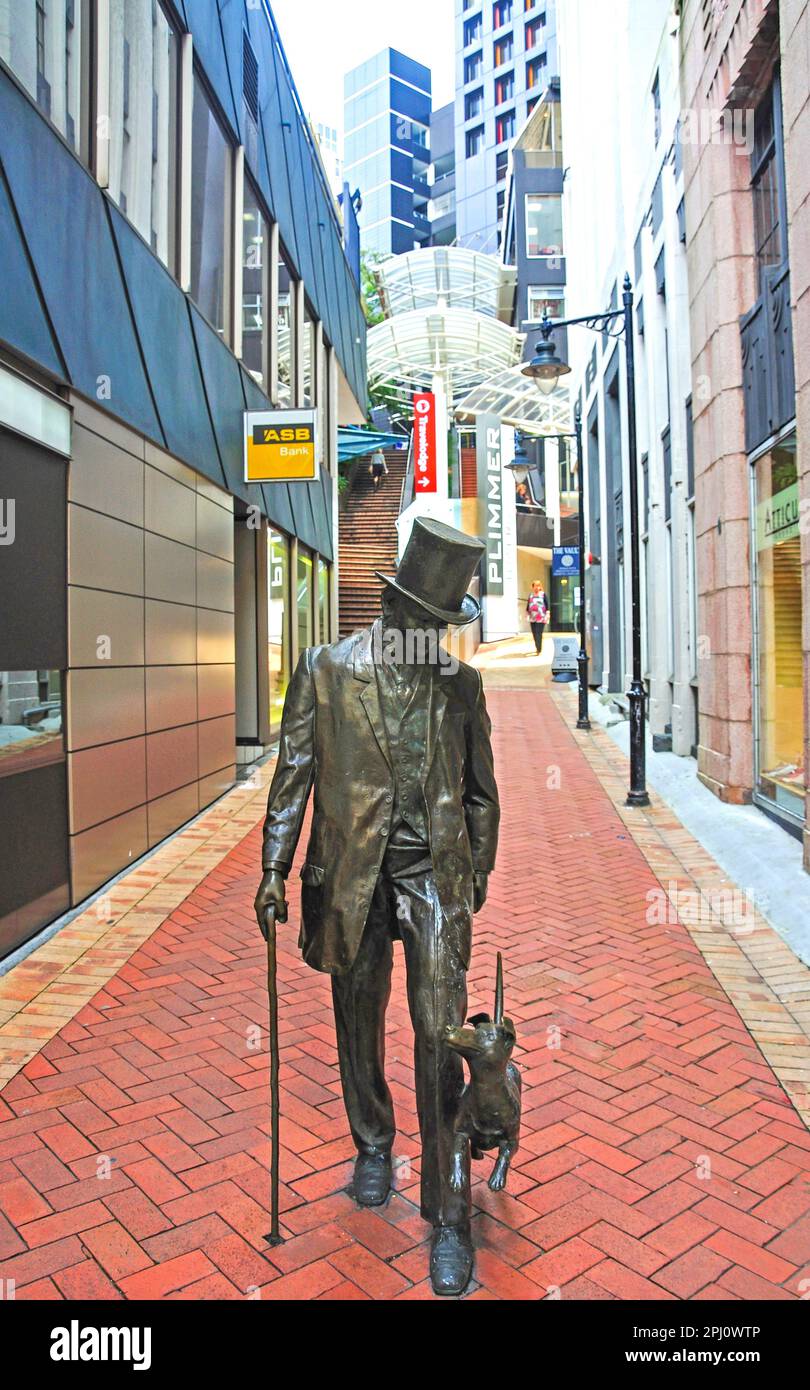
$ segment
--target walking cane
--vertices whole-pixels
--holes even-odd
[[[275,908],[271,906],[265,910],[264,919],[266,930],[267,960],[267,980],[269,1007],[271,1146],[270,1192],[271,1200],[271,1229],[265,1240],[272,1246],[280,1245],[284,1239],[279,1230],[279,1071],[278,1026],[277,964],[276,955],[276,917]]]

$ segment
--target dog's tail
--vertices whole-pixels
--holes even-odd
[[[501,1024],[503,1020],[503,980],[502,957],[500,952],[497,953],[496,984],[494,1015],[494,1024]]]

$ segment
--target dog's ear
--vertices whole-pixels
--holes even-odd
[[[503,1029],[506,1036],[510,1051],[514,1047],[516,1040],[516,1030],[513,1022],[509,1017],[504,1017],[502,1024]]]
[[[489,1015],[484,1013],[470,1017],[468,1020],[468,1024],[475,1027],[483,1023],[490,1023],[491,1019]]]

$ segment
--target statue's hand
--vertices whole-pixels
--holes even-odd
[[[488,887],[488,874],[484,872],[474,872],[473,910],[474,914],[479,912],[486,900]]]
[[[254,903],[254,908],[260,930],[265,940],[267,939],[267,927],[265,916],[268,909],[273,909],[278,922],[283,923],[287,921],[287,904],[285,896],[285,883],[283,875],[275,870],[265,871],[258,889]]]

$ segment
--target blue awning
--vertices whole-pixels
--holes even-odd
[[[371,454],[378,449],[382,450],[407,447],[408,439],[406,435],[378,432],[358,426],[346,426],[338,428],[338,459],[340,463],[348,461],[353,458]]]

